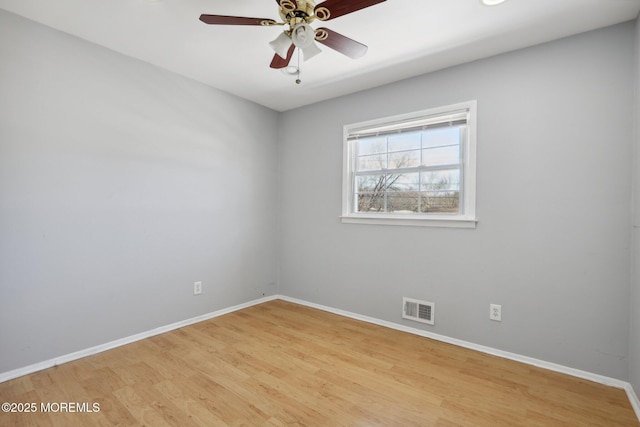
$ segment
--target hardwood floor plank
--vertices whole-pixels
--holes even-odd
[[[17,403],[94,402],[100,405],[100,412],[88,413],[68,412],[0,413],[0,425],[5,426],[219,426],[403,426],[475,427],[480,426],[640,426],[624,391],[554,372],[290,303],[276,300],[202,322],[0,384],[0,401]]]
[[[165,427],[170,425],[160,418],[150,406],[150,403],[136,393],[136,391],[130,386],[125,386],[113,392],[113,398],[118,400],[123,407],[128,411],[132,418],[137,421],[133,424],[143,425],[141,424],[156,425]],[[148,417],[153,417],[152,421]]]
[[[269,417],[260,407],[239,397],[240,395],[225,387],[214,380],[214,378],[201,375],[191,378],[189,386],[191,390],[196,392],[202,403],[227,425],[234,426],[247,425],[260,425],[266,421]]]

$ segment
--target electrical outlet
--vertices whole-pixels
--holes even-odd
[[[489,315],[490,320],[499,321],[501,321],[501,305],[494,304],[490,304],[490,317]]]
[[[194,295],[200,295],[202,292],[202,282],[200,281],[196,281],[198,282],[194,282]]]

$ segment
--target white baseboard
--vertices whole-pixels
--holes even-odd
[[[270,296],[227,308],[219,310],[167,325],[137,334],[92,347],[72,353],[64,355],[20,368],[11,371],[0,373],[0,383],[6,381],[75,360],[102,352],[160,334],[203,321],[236,311],[279,298],[276,296]]]
[[[640,421],[640,401],[631,384],[627,384],[629,385],[625,388],[627,395],[639,421]]]
[[[557,372],[592,381],[598,383],[617,388],[624,389],[626,392],[639,420],[640,420],[640,403],[630,383],[625,381],[545,361],[461,340],[411,327],[366,316],[285,296],[279,294],[278,298],[283,300],[355,319],[428,338],[466,348],[484,353],[493,355]]]

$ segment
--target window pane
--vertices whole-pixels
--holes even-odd
[[[459,204],[460,196],[460,171],[458,169],[442,171],[421,173],[421,194],[420,211],[432,213],[458,213],[460,208]]]
[[[421,137],[420,132],[416,131],[415,132],[399,133],[401,134],[393,135],[388,137],[388,150],[391,152],[400,151],[415,150],[419,150],[421,147]]]
[[[416,172],[417,173],[399,174],[392,174],[387,177],[387,181],[386,186],[389,192],[396,192],[419,191],[420,187],[420,174]]]
[[[447,146],[434,148],[430,148],[422,150],[422,164],[426,166],[437,166],[446,165],[459,164],[460,160],[460,145],[454,145],[452,146]]]
[[[421,173],[421,191],[459,191],[460,187],[460,173],[459,169],[451,169],[451,170],[424,172]]]
[[[387,211],[395,213],[417,213],[419,208],[419,192],[415,192],[399,193],[389,193],[387,197]]]
[[[422,148],[428,148],[459,144],[462,126],[456,126],[454,127],[450,127],[431,129],[422,132]]]
[[[393,174],[388,176],[387,181],[387,211],[397,213],[417,213],[419,208],[420,188],[420,173],[399,174]]]
[[[420,150],[413,150],[411,151],[395,152],[389,154],[389,169],[395,169],[411,167],[415,167],[420,165]]]
[[[385,187],[387,180],[386,176],[383,173],[378,175],[366,175],[356,177],[357,212],[384,212],[385,202]]]
[[[356,193],[357,201],[357,212],[383,212],[385,207],[385,186],[388,178],[383,174],[377,175],[366,175],[356,177],[356,183],[357,189]]]
[[[380,192],[384,192],[385,182],[385,175],[381,174],[379,175],[364,175],[356,177],[356,193]]]
[[[374,212],[384,212],[384,193],[378,194],[357,194],[357,212],[365,213]]]
[[[374,154],[387,152],[387,143],[385,137],[372,137],[363,139],[357,141],[357,154],[358,156]]]
[[[427,193],[421,193],[420,212],[429,213],[459,213],[459,192],[431,192]]]
[[[378,170],[382,169],[387,168],[387,153],[380,153],[382,154],[377,154],[362,156],[357,158],[357,171]]]

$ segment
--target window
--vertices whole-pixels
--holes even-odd
[[[342,221],[349,223],[415,225],[475,228],[475,131],[476,101],[344,126],[343,212]]]

